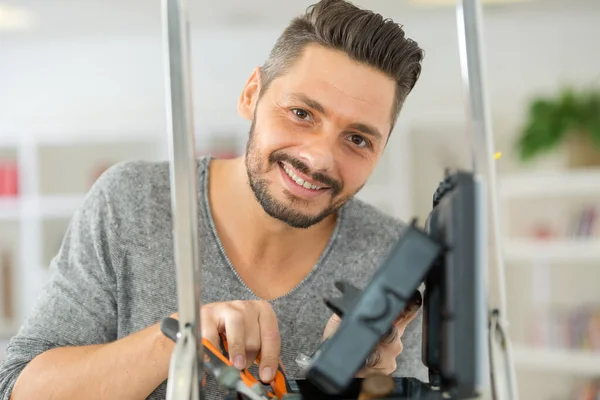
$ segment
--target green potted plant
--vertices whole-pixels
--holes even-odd
[[[596,89],[589,89],[578,91],[572,88],[566,88],[553,97],[537,97],[530,103],[526,121],[517,142],[517,149],[520,159],[526,162],[557,149],[560,145],[565,145],[567,149],[568,163],[570,168],[589,167],[600,167],[600,91]]]

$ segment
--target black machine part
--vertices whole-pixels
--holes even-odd
[[[315,357],[305,377],[325,393],[334,394],[342,392],[349,386],[357,372],[363,367],[367,358],[376,346],[392,327],[396,319],[405,308],[423,281],[434,262],[442,254],[443,246],[415,226],[414,222],[406,228],[386,260],[377,271],[365,289],[351,302],[337,302],[337,310],[341,306],[350,310],[343,310],[344,316],[336,333],[323,343]]]
[[[447,173],[447,178],[440,185],[434,196],[434,210],[430,213],[426,226],[427,234],[449,247],[443,257],[437,260],[425,279],[423,331],[423,362],[429,368],[429,382],[449,393],[454,398],[470,398],[478,395],[482,388],[487,321],[487,308],[484,291],[485,285],[484,228],[484,217],[481,208],[483,203],[480,198],[482,190],[472,173],[460,172]]]
[[[338,288],[347,293],[343,298],[325,301],[333,311],[345,315],[336,333],[326,340],[314,355],[312,362],[306,373],[306,379],[323,394],[338,395],[356,383],[355,375],[364,365],[366,359],[378,343],[392,327],[394,322],[421,284],[425,284],[423,308],[423,362],[429,371],[428,387],[446,398],[461,399],[473,398],[481,393],[487,321],[486,317],[483,238],[482,190],[473,174],[459,171],[453,174],[448,173],[435,195],[434,208],[428,218],[425,231],[417,228],[414,221],[407,227],[386,259],[363,291],[346,284],[339,284]],[[434,398],[424,394],[398,398]]]

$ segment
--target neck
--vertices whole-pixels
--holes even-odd
[[[334,229],[336,221],[335,214],[306,229],[294,228],[268,215],[257,201],[249,184],[244,157],[231,160],[213,160],[210,167],[209,192],[212,213],[220,238],[224,243],[229,257],[236,268],[244,268],[261,269],[265,272],[289,269],[291,266],[299,264],[298,260],[307,258],[307,254],[319,257],[326,245]]]

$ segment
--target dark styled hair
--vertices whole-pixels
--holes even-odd
[[[315,44],[343,52],[352,59],[372,67],[386,74],[396,81],[396,97],[391,117],[392,127],[395,125],[405,100],[414,87],[421,73],[421,62],[425,54],[416,42],[406,37],[402,26],[389,19],[385,19],[379,14],[360,8],[345,0],[322,0],[309,7],[304,15],[294,18],[278,39],[261,70],[262,91],[266,91],[273,80],[285,73],[301,55],[305,47],[310,44]]]

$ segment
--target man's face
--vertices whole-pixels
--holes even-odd
[[[333,213],[363,187],[383,152],[391,127],[391,116],[395,95],[395,82],[380,72],[351,60],[345,54],[311,44],[289,71],[273,81],[266,92],[258,99],[260,84],[257,70],[251,77],[242,95],[238,110],[253,121],[246,153],[246,164],[250,185],[257,199],[267,213],[293,227],[306,228],[314,225]]]

